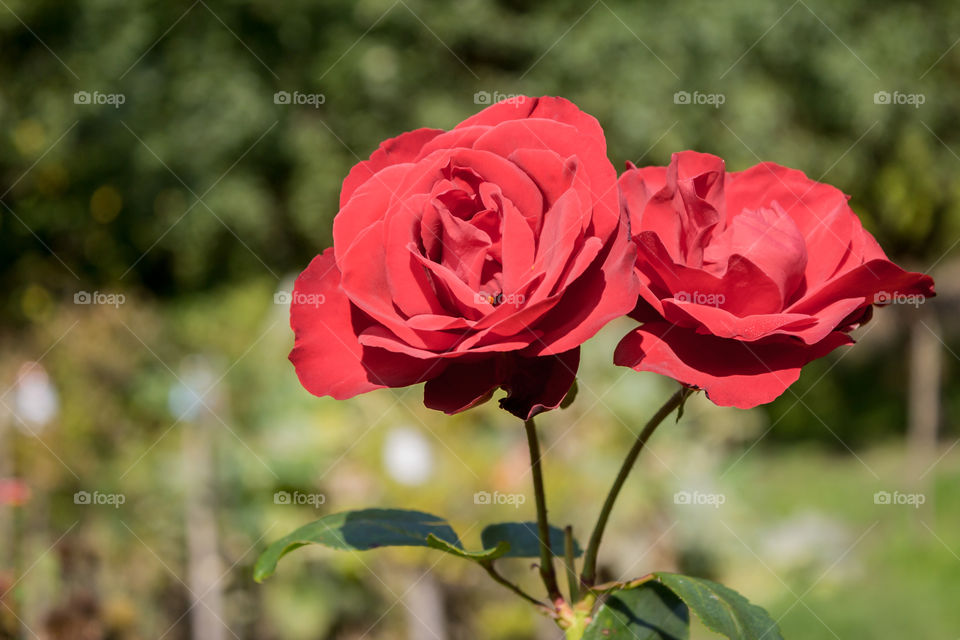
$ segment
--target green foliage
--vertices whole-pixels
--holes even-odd
[[[507,554],[510,549],[510,543],[506,541],[501,541],[494,547],[490,549],[483,549],[479,551],[467,551],[456,545],[441,539],[430,533],[427,539],[427,545],[432,548],[440,550],[460,558],[471,560],[482,563],[494,560]]]
[[[480,533],[483,546],[489,548],[497,547],[500,543],[505,542],[509,543],[509,551],[505,553],[504,557],[534,558],[539,557],[541,543],[536,522],[509,522],[489,525]],[[554,526],[550,526],[550,546],[554,556],[563,557],[564,553],[564,531]],[[583,554],[578,542],[573,540],[576,558]]]
[[[358,551],[395,546],[417,546],[433,548],[460,558],[483,563],[503,557],[526,558],[539,556],[540,543],[535,522],[500,523],[487,526],[480,535],[485,548],[479,551],[464,550],[457,535],[447,522],[438,516],[411,510],[371,508],[330,514],[301,527],[271,545],[260,555],[254,570],[254,577],[259,583],[272,575],[279,560],[288,553],[308,544],[320,544],[337,550]],[[555,555],[563,556],[564,531],[550,526],[551,547]],[[575,556],[581,556],[582,550],[574,539]]]
[[[689,636],[689,613],[687,605],[668,588],[656,582],[649,582],[637,588],[617,592],[609,597],[599,609],[583,635],[583,640],[615,640],[619,639],[652,640],[687,640]]]
[[[478,109],[475,92],[566,95],[602,121],[613,162],[665,163],[672,151],[690,147],[723,155],[736,170],[765,159],[793,166],[841,186],[892,255],[932,261],[940,256],[960,231],[956,169],[960,135],[952,125],[960,92],[953,45],[960,11],[945,0],[921,7],[902,3],[771,3],[759,9],[747,0],[718,4],[608,2],[586,6],[570,0],[542,5],[519,2],[297,2],[280,9],[268,0],[192,5],[132,2],[68,3],[40,0],[14,3],[0,15],[4,82],[0,92],[0,164],[6,208],[0,208],[0,284],[15,294],[5,312],[23,321],[20,304],[26,282],[38,283],[56,299],[82,285],[141,287],[166,297],[215,288],[227,282],[299,270],[328,243],[340,183],[352,164],[368,156],[380,141],[419,126],[449,127]],[[724,94],[720,108],[674,103],[675,91]],[[277,91],[324,94],[322,105],[275,105]],[[922,106],[874,103],[876,91],[924,94]],[[73,103],[77,91],[123,94],[121,106]]]
[[[259,582],[272,575],[280,558],[294,550],[308,544],[319,544],[340,550],[359,551],[392,546],[431,546],[428,542],[428,536],[457,547],[459,543],[458,537],[451,527],[441,518],[423,512],[395,509],[366,509],[337,513],[328,515],[306,525],[270,545],[260,557],[254,571],[254,578]]]
[[[736,591],[710,580],[663,572],[658,572],[654,574],[659,581],[680,597],[708,628],[733,640],[782,640],[777,624],[764,609],[752,604]]]
[[[613,590],[600,608],[583,636],[585,640],[608,638],[630,637],[672,640],[686,639],[689,634],[689,610],[693,611],[707,628],[732,640],[782,640],[778,625],[763,608],[752,604],[736,591],[710,580],[666,572],[655,572],[643,578],[627,582],[619,589]]]

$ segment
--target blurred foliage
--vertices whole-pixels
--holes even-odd
[[[0,278],[12,293],[4,304],[11,318],[21,317],[26,285],[39,285],[56,299],[82,284],[144,287],[165,298],[301,268],[329,239],[340,179],[384,138],[421,126],[450,127],[476,110],[474,92],[565,95],[597,117],[606,129],[613,162],[666,163],[671,151],[690,148],[721,154],[733,170],[771,159],[833,182],[854,196],[853,204],[892,255],[929,261],[940,257],[960,231],[956,152],[960,145],[953,121],[960,94],[956,50],[948,51],[960,23],[955,4],[851,3],[672,3],[482,2],[268,2],[252,0],[204,3],[12,1],[0,15],[3,86],[0,96],[0,172],[5,186]],[[273,104],[275,91],[324,94],[320,107]],[[673,103],[674,91],[724,94],[721,107]],[[876,91],[924,94],[922,106],[874,104]],[[73,103],[76,91],[124,95],[121,106]]]
[[[527,494],[526,453],[520,432],[492,405],[449,419],[421,408],[418,389],[379,392],[347,402],[313,398],[301,389],[285,357],[291,342],[285,311],[272,297],[329,242],[341,179],[384,139],[417,127],[451,127],[480,108],[477,95],[565,95],[602,122],[614,165],[666,163],[672,151],[689,148],[720,154],[734,171],[769,159],[841,187],[892,258],[935,275],[954,263],[960,228],[960,133],[954,125],[960,102],[960,6],[952,2],[642,2],[366,0],[289,1],[6,0],[0,4],[0,287],[0,380],[9,388],[25,360],[41,360],[59,391],[60,415],[36,437],[10,414],[13,393],[0,404],[0,450],[33,490],[30,504],[12,511],[15,543],[0,542],[1,637],[14,636],[12,610],[46,637],[59,637],[84,614],[109,638],[189,638],[186,503],[196,489],[184,457],[194,431],[210,436],[209,464],[227,620],[237,636],[261,638],[397,638],[408,616],[395,600],[429,568],[442,586],[453,637],[529,638],[543,631],[536,617],[470,568],[420,550],[343,556],[305,550],[261,588],[250,580],[253,559],[265,544],[317,516],[316,508],[274,504],[275,491],[322,492],[322,513],[377,504],[423,509],[446,515],[474,548],[484,523],[518,519],[513,506],[473,504],[477,490]],[[784,618],[788,637],[868,637],[946,637],[956,629],[957,531],[939,523],[957,522],[957,448],[924,477],[932,504],[917,512],[876,509],[871,492],[905,486],[899,444],[906,420],[906,326],[914,309],[884,309],[855,348],[809,365],[797,386],[767,408],[749,412],[719,410],[697,397],[680,426],[660,433],[612,521],[603,570],[612,578],[674,567],[719,577]],[[553,517],[584,531],[632,433],[668,390],[667,381],[610,367],[609,353],[629,322],[607,329],[584,354],[579,398],[571,409],[542,418]],[[408,487],[384,470],[381,448],[397,425],[419,430],[434,452],[430,484]],[[199,356],[214,375],[205,403],[213,410],[183,421],[170,412],[169,393]],[[957,354],[955,279],[946,272],[930,312],[941,315],[947,349]],[[719,512],[679,509],[670,495],[697,486],[718,487],[731,498]],[[946,357],[944,450],[957,434],[956,360]],[[71,497],[78,490],[124,493],[122,507],[76,505]],[[720,107],[674,103],[677,91],[724,94]],[[320,106],[275,104],[277,91],[324,94]],[[125,295],[119,306],[72,304],[81,291]],[[921,106],[875,103],[877,91],[925,96]],[[123,94],[123,104],[76,104],[75,93]],[[537,575],[518,561],[506,571],[533,591]],[[874,522],[881,522],[848,556],[836,573],[831,564]]]

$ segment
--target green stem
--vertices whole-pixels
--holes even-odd
[[[582,584],[589,587],[594,584],[596,577],[596,568],[598,551],[604,530],[617,497],[643,448],[652,434],[662,421],[674,410],[681,405],[691,391],[688,387],[683,387],[670,397],[666,402],[648,421],[628,453],[606,498],[590,538],[584,557],[584,564],[581,579]]]
[[[581,616],[575,619],[572,623],[565,631],[565,640],[582,640],[584,634],[591,621],[589,617]]]
[[[568,582],[568,587],[570,602],[577,602],[579,599],[579,579],[576,572],[575,555],[573,529],[571,525],[567,525],[564,530],[564,539],[565,565]]]
[[[535,606],[543,612],[553,617],[554,611],[550,606],[528,594],[515,584],[509,581],[498,572],[492,561],[484,561],[479,563],[493,580],[510,590]]]
[[[553,563],[553,555],[550,543],[550,534],[547,516],[546,501],[541,466],[541,456],[535,424],[532,418],[524,422],[529,448],[537,513],[538,533],[540,540],[540,574],[551,601],[556,605],[564,602],[559,589]]]

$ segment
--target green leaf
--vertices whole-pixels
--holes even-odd
[[[676,574],[661,572],[656,572],[655,577],[679,596],[710,630],[724,635],[733,640],[784,640],[776,623],[764,609],[751,603],[737,592],[713,581]]]
[[[494,548],[504,541],[509,542],[509,550],[502,557],[536,558],[540,556],[540,539],[538,533],[538,527],[536,522],[510,522],[489,525],[482,530],[481,535],[482,546],[486,549]],[[550,547],[554,556],[563,557],[564,553],[564,531],[556,527],[550,525]],[[574,550],[576,558],[583,554],[578,543],[574,540]]]
[[[689,636],[689,611],[687,606],[668,588],[658,583],[648,582],[639,588],[617,592],[606,600],[583,635],[583,640],[687,640]]]
[[[463,549],[458,545],[452,544],[441,539],[431,533],[427,539],[427,546],[437,549],[458,557],[479,562],[490,561],[503,556],[509,552],[510,548],[510,543],[506,541],[502,541],[493,548],[476,551],[467,551]]]
[[[457,535],[446,521],[437,516],[417,511],[394,509],[366,509],[328,515],[302,527],[270,545],[257,561],[254,571],[254,580],[260,582],[272,575],[280,558],[299,547],[309,544],[321,544],[338,550],[365,550],[388,546],[429,546],[427,537],[431,535],[456,547],[460,545]]]

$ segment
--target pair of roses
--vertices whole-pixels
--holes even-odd
[[[522,97],[488,107],[451,130],[419,129],[384,142],[369,159],[356,165],[344,181],[333,229],[334,246],[316,257],[296,281],[290,318],[297,342],[290,356],[302,384],[312,393],[342,399],[381,387],[402,387],[425,381],[424,404],[452,415],[488,400],[499,387],[509,392],[500,405],[523,420],[561,404],[576,378],[580,345],[611,320],[626,314],[642,323],[623,338],[614,355],[615,364],[665,375],[704,391],[715,404],[748,408],[773,400],[798,378],[803,365],[853,341],[848,332],[869,320],[873,304],[895,295],[933,296],[933,280],[925,274],[907,272],[890,261],[836,188],[808,179],[803,173],[768,162],[730,174],[719,157],[688,151],[674,154],[669,167],[629,167],[619,178],[608,157],[600,123],[565,99]]]

